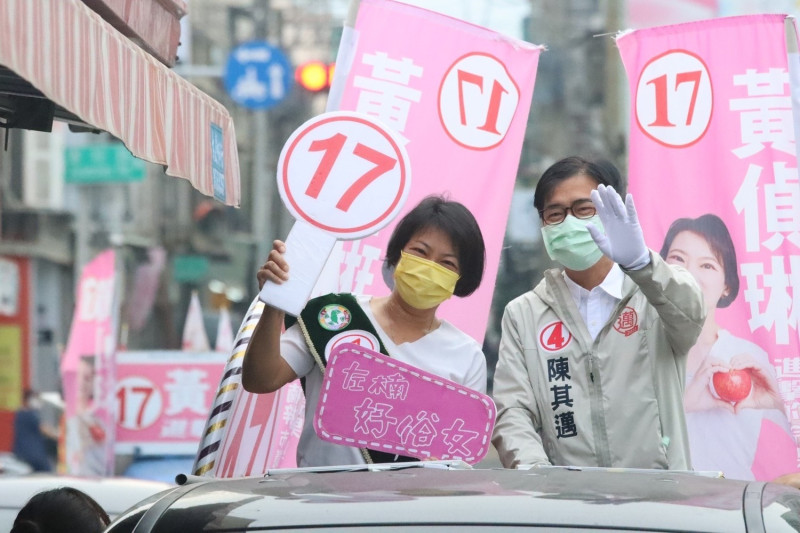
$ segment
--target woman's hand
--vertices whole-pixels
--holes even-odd
[[[260,290],[267,280],[277,284],[281,284],[284,281],[288,280],[288,276],[289,266],[284,257],[286,249],[284,241],[276,240],[273,243],[273,248],[270,252],[267,260],[257,272],[257,278]]]
[[[748,408],[759,409],[778,409],[782,411],[785,409],[784,402],[779,392],[777,381],[770,370],[761,366],[750,354],[741,354],[732,358],[730,362],[731,369],[744,370],[750,374],[752,387],[751,393],[743,400],[735,404],[735,412],[737,413],[742,409]]]
[[[684,397],[684,407],[686,412],[710,410],[717,408],[724,409],[734,413],[734,406],[730,403],[715,397],[712,393],[710,388],[711,378],[715,372],[726,372],[730,369],[722,363],[719,359],[707,357],[688,385]]]

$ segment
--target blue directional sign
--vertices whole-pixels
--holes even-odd
[[[267,109],[273,107],[285,98],[291,88],[292,78],[292,70],[289,60],[281,49],[265,41],[249,41],[238,46],[229,54],[224,77],[225,88],[233,100],[239,105],[252,109]]]

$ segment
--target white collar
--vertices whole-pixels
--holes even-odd
[[[610,296],[618,300],[622,300],[623,286],[625,276],[618,264],[614,263],[608,274],[601,283],[594,289],[600,289]],[[590,291],[582,287],[576,283],[567,276],[566,272],[562,270],[562,275],[573,298],[578,302],[581,297],[590,293]]]

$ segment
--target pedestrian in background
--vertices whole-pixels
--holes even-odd
[[[23,395],[23,405],[14,415],[14,432],[12,452],[16,457],[30,465],[34,471],[49,471],[53,469],[48,453],[48,439],[58,440],[58,431],[41,422],[40,412],[41,402],[36,392],[27,388]]]

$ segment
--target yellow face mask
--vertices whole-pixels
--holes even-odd
[[[402,299],[416,309],[429,309],[437,306],[452,296],[456,284],[460,277],[458,274],[434,262],[401,251],[401,257],[396,266],[394,273],[395,287]]]

